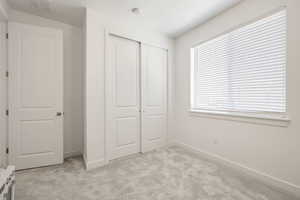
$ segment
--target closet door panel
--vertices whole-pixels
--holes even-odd
[[[146,152],[160,147],[165,145],[166,141],[167,129],[167,51],[163,49],[143,44],[142,47],[142,110],[142,152]]]
[[[107,95],[108,95],[108,103],[107,101],[108,111],[107,116],[108,124],[106,133],[108,138],[110,151],[109,160],[140,152],[140,73],[140,47],[138,42],[125,39],[110,35],[109,46],[110,46],[109,53],[109,83]]]

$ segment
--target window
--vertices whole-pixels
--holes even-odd
[[[286,112],[286,11],[282,10],[270,16],[220,36],[216,38],[192,48],[191,55],[192,62],[191,107],[193,111],[216,112],[246,114],[267,114],[283,117]]]

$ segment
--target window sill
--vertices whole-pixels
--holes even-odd
[[[259,124],[261,124],[273,126],[287,127],[291,121],[288,116],[277,116],[265,114],[260,114],[254,113],[256,114],[246,113],[237,113],[231,112],[215,111],[199,110],[195,110],[193,109],[189,111],[189,112],[191,116],[201,117],[206,118],[210,118],[223,120],[236,121],[248,123]]]

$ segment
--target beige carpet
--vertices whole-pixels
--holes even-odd
[[[256,181],[246,178],[231,170],[213,163],[204,159],[179,147],[174,146],[144,154],[135,155],[127,158],[113,161],[112,163],[105,167],[87,172],[84,170],[81,158],[75,158],[67,159],[63,165],[22,171],[17,173],[16,200],[296,200],[296,199]]]

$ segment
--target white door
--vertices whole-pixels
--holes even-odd
[[[167,54],[167,50],[143,44],[142,47],[142,110],[142,152],[145,152],[161,147],[166,144],[167,128]]]
[[[7,67],[7,49],[6,32],[7,34],[6,28],[6,24],[8,23],[0,21],[0,26],[0,152],[0,168],[2,165],[2,167],[6,165],[6,150],[5,150],[7,146],[7,118],[6,114],[7,104],[7,79],[6,75]]]
[[[120,157],[140,152],[140,111],[139,113],[140,105],[140,46],[138,42],[110,35],[108,43],[109,48],[108,51],[109,55],[108,56],[107,81],[107,100],[106,104],[107,106],[107,125],[106,129],[107,141],[109,150],[108,155],[108,160],[111,160]]]
[[[10,150],[9,155],[9,163],[16,165],[16,169],[23,169],[58,164],[63,162],[63,118],[62,114],[63,110],[63,73],[62,32],[58,30],[30,25],[15,23],[9,23],[9,76],[9,146]]]

